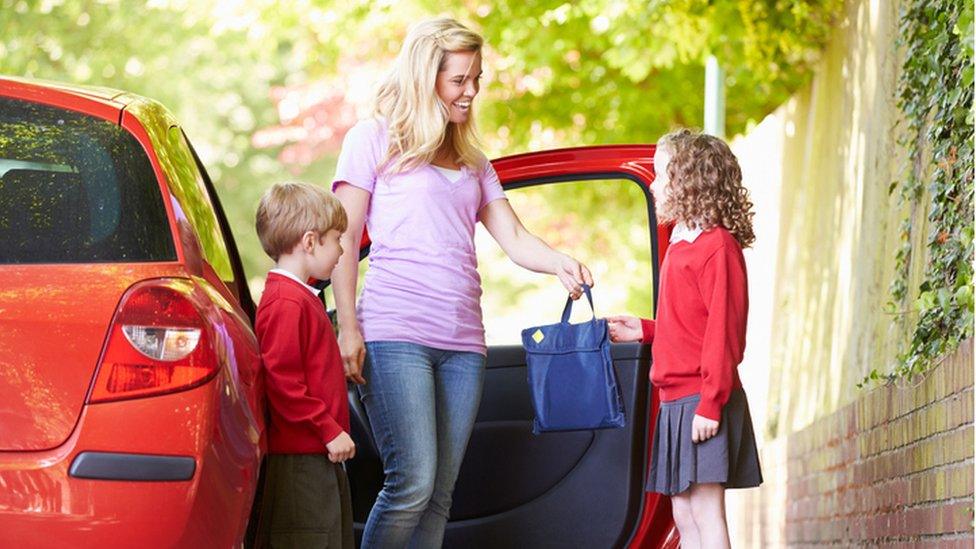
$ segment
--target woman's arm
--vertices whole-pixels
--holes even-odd
[[[362,366],[365,356],[365,345],[356,314],[356,301],[359,259],[359,253],[368,205],[371,196],[369,192],[353,185],[340,182],[334,191],[345,209],[348,221],[347,228],[340,240],[343,252],[333,272],[332,283],[335,298],[339,328],[339,335],[338,339],[347,379],[358,384],[365,384],[365,380],[362,376]]]
[[[555,250],[525,228],[507,200],[494,200],[483,207],[479,213],[479,219],[511,260],[521,267],[535,272],[553,274],[558,277],[575,300],[582,294],[581,284],[593,285],[592,275],[586,266],[570,256]]]

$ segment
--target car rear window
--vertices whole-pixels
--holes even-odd
[[[176,260],[176,254],[159,186],[146,153],[131,134],[112,122],[73,111],[10,98],[0,98],[0,264],[138,262]]]

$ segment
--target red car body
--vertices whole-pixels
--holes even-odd
[[[236,250],[209,179],[170,113],[154,101],[123,92],[0,78],[0,97],[74,112],[115,124],[133,136],[150,163],[163,204],[174,255],[169,261],[0,264],[0,544],[36,547],[238,547],[244,540],[265,448],[259,353],[251,325],[253,308]],[[113,380],[106,370],[130,360],[135,352],[122,336],[129,302],[152,300],[157,294],[176,297],[197,321],[212,362],[209,372],[171,390],[111,396]],[[527,180],[621,174],[647,187],[653,179],[653,146],[621,145],[579,148],[512,156],[493,161],[502,183],[509,188]],[[677,538],[667,498],[646,494],[626,545],[630,548],[677,547]],[[143,479],[115,478],[96,467],[85,474],[76,474],[93,455],[110,468],[149,456],[190,467],[187,478],[161,480],[148,473]],[[657,258],[664,258],[669,229],[657,228]],[[223,246],[231,265],[214,260],[213,246]],[[217,226],[200,227],[203,213],[214,217]],[[651,395],[651,427],[657,407],[657,393]]]
[[[263,416],[259,373],[260,357],[247,309],[252,307],[238,262],[233,281],[222,280],[206,256],[202,237],[184,213],[199,207],[185,186],[201,182],[193,158],[168,138],[178,125],[157,102],[118,92],[0,79],[0,97],[81,113],[122,127],[137,140],[151,165],[161,195],[175,256],[169,261],[127,263],[123,261],[59,264],[0,264],[0,474],[0,545],[32,547],[230,547],[243,542],[263,454]],[[99,399],[97,382],[105,355],[113,349],[110,327],[115,328],[123,297],[142,281],[157,288],[173,284],[199,305],[212,371],[180,391],[118,400]],[[80,477],[102,475],[97,471],[77,474],[72,468],[85,469],[79,458],[87,452],[90,466],[153,456],[192,461],[190,478],[181,480],[127,480]],[[115,347],[125,354],[124,341]]]

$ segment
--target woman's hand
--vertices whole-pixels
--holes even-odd
[[[560,254],[557,264],[553,272],[568,291],[573,300],[579,299],[583,294],[582,285],[586,284],[593,288],[594,283],[592,276],[588,268],[574,258],[564,254]]]
[[[634,342],[643,340],[643,330],[641,321],[638,317],[623,315],[607,316],[610,340],[615,343],[624,342]]]
[[[692,428],[692,439],[693,443],[703,442],[713,437],[718,433],[720,424],[719,422],[696,414],[693,419]]]
[[[365,346],[364,339],[359,329],[351,328],[342,329],[340,324],[338,340],[340,352],[345,370],[345,376],[347,380],[360,385],[365,385],[366,381],[362,375],[362,368],[365,357]]]

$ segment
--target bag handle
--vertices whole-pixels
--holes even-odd
[[[568,297],[562,315],[561,323],[568,323],[573,305],[573,301],[571,297]],[[582,287],[591,307],[591,311],[593,312],[593,320],[596,321],[595,311],[590,286],[584,283]]]

